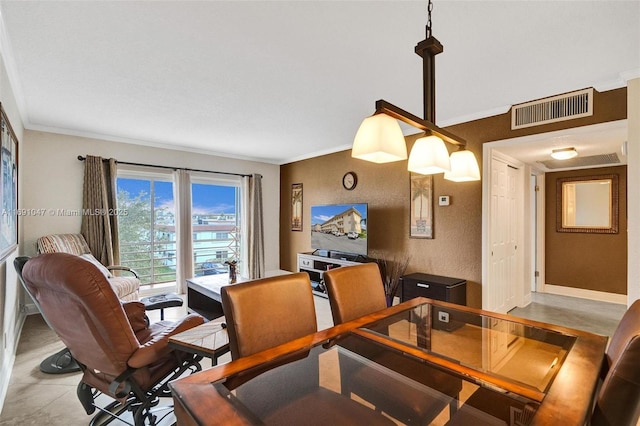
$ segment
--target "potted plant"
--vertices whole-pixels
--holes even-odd
[[[405,273],[411,257],[403,253],[397,253],[390,256],[383,253],[381,256],[375,256],[375,260],[379,267],[384,288],[387,306],[391,306],[398,289],[400,283],[400,279]]]

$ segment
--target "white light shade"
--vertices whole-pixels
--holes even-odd
[[[413,146],[409,156],[408,167],[409,171],[425,175],[432,174],[442,173],[450,170],[450,165],[449,154],[443,140],[436,136],[432,135],[418,139]]]
[[[376,163],[384,163],[405,160],[407,157],[407,152],[405,139],[401,129],[396,119],[384,114],[377,114],[365,119],[360,126],[356,134],[352,149],[352,157]]]
[[[457,182],[476,181],[480,180],[480,173],[478,164],[474,154],[470,151],[466,150],[453,152],[450,157],[451,167],[451,171],[445,173],[444,177],[445,179]]]
[[[572,147],[569,148],[557,149],[552,150],[551,157],[557,160],[565,160],[573,158],[577,156],[578,152]]]

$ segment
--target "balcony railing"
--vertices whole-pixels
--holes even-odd
[[[163,240],[152,243],[148,241],[132,243],[120,241],[120,263],[133,269],[139,274],[141,286],[176,281],[176,242],[172,240]],[[194,276],[222,273],[226,271],[225,261],[231,259],[240,259],[240,250],[238,239],[231,234],[229,238],[223,239],[198,240],[193,242]]]
[[[120,243],[120,263],[133,269],[138,273],[142,285],[175,281],[176,277],[176,260],[175,241],[163,241],[154,243],[148,242],[129,243],[123,242]]]

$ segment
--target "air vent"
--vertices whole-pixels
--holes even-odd
[[[567,160],[556,160],[540,161],[539,163],[543,164],[547,169],[583,168],[593,166],[603,166],[615,164],[620,164],[620,159],[616,153],[611,153],[609,154],[604,154],[591,156],[577,157]]]
[[[578,118],[593,115],[593,88],[590,88],[581,90],[525,103],[516,105],[512,107],[512,130]]]

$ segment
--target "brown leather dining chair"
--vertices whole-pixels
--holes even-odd
[[[226,320],[232,359],[245,357],[316,332],[317,328],[314,299],[308,274],[303,272],[261,279],[222,287],[221,292],[223,308]],[[307,377],[311,368],[318,371],[319,365],[306,362],[291,364],[286,380],[281,380],[274,389],[274,384],[265,380],[264,385],[259,381],[269,375],[271,371],[261,372],[260,377],[251,382],[249,388],[238,388],[236,392],[250,395],[251,409],[269,424],[291,424],[292,420],[305,415],[309,417],[308,424],[375,425],[394,425],[390,419],[347,397],[319,386],[317,373],[311,381],[302,378]]]
[[[168,345],[168,337],[204,323],[203,318],[194,313],[177,322],[162,321],[149,325],[143,303],[135,301],[124,302],[119,299],[103,273],[93,264],[77,256],[65,253],[41,254],[27,260],[19,268],[24,285],[36,303],[48,324],[52,327],[78,363],[83,373],[77,388],[77,396],[89,416],[99,409],[90,424],[106,424],[130,410],[135,425],[156,424],[156,415],[152,410],[161,397],[171,397],[168,382],[188,372],[199,371],[201,357],[172,349]],[[99,406],[101,402],[108,403],[104,408]]]
[[[458,404],[456,398],[462,388],[462,382],[427,366],[414,365],[401,357],[394,355],[384,354],[382,359],[378,358],[375,361],[391,369],[410,376],[416,376],[416,370],[425,369],[418,375],[423,384],[444,391],[444,396],[436,398],[421,392],[407,392],[399,382],[390,376],[371,368],[365,370],[349,365],[350,361],[345,357],[340,358],[343,392],[347,394],[354,393],[372,404],[379,410],[407,424],[428,424],[449,405],[451,415],[455,412]],[[326,271],[323,275],[330,303],[334,326],[363,316],[387,308],[382,279],[377,263],[370,263],[342,267]]]
[[[597,397],[591,420],[591,426],[635,426],[640,418],[640,300],[636,300],[626,311],[613,334],[606,352],[602,371],[603,381]]]
[[[221,294],[223,309],[225,315],[232,359],[236,359],[250,355],[312,333],[317,331],[315,308],[310,281],[306,273],[297,273],[261,279],[222,287]]]
[[[336,268],[325,272],[323,276],[329,299],[334,325],[340,324],[374,312],[382,310],[387,307],[383,284],[379,268],[376,263],[371,262],[352,266]]]

